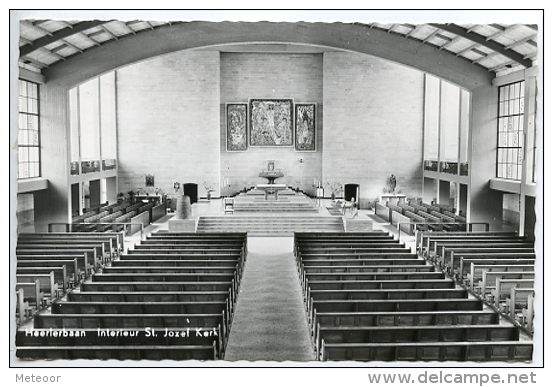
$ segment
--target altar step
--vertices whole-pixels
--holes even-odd
[[[283,212],[287,213],[298,212],[319,213],[319,208],[312,204],[292,203],[277,203],[268,201],[261,203],[256,202],[254,203],[235,203],[234,208],[234,212]]]
[[[246,192],[246,195],[255,196],[264,196],[265,192],[262,190],[254,188]],[[290,196],[294,196],[298,194],[294,191],[290,189],[284,189],[286,190],[282,190],[279,192],[279,196],[287,195]]]
[[[290,189],[279,190],[278,199],[271,195],[269,195],[266,200],[264,190],[253,189],[246,193],[242,193],[235,197],[234,204],[234,212],[281,212],[286,213],[297,212],[318,213],[319,209],[313,200],[301,193],[297,193]]]
[[[239,216],[228,215],[224,216],[201,216],[198,221],[197,232],[201,233],[218,232],[246,232],[251,236],[292,236],[294,232],[344,232],[344,227],[343,222],[341,217],[304,216],[300,217],[286,216]]]

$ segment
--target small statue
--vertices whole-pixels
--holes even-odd
[[[395,193],[396,185],[397,184],[396,177],[392,174],[389,179],[390,192],[393,193]]]

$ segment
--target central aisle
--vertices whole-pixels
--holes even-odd
[[[293,237],[248,237],[248,254],[235,313],[226,350],[225,360],[234,361],[238,360],[299,361],[315,360],[314,354],[309,334],[305,311],[293,253]]]

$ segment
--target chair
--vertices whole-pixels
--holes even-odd
[[[343,209],[344,215],[347,209],[352,213],[354,217],[358,215],[359,191],[359,184],[344,184],[344,195],[345,203]]]
[[[224,198],[224,213],[225,215],[230,214],[231,216],[234,212],[234,198]]]

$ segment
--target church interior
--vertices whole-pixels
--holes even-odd
[[[19,50],[17,77],[11,92],[19,96],[11,120],[11,168],[15,201],[11,202],[10,305],[15,361],[70,360],[212,361],[230,365],[237,361],[351,362],[466,363],[531,364],[542,350],[540,340],[543,263],[541,219],[541,129],[539,123],[540,61],[538,25],[528,24],[175,21],[146,20],[69,20],[28,18],[16,21]]]

